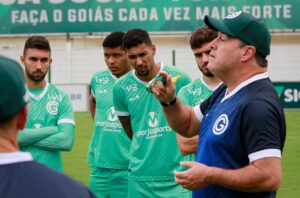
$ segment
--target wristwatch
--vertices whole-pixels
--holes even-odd
[[[169,107],[176,103],[177,98],[175,96],[175,98],[168,102],[160,102],[161,105],[165,107]]]

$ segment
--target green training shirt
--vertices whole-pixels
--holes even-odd
[[[46,83],[46,86],[42,89],[29,89],[29,94],[30,98],[29,103],[29,111],[25,129],[22,133],[26,134],[26,129],[35,129],[38,134],[40,129],[45,127],[54,126],[57,130],[53,131],[53,136],[49,136],[40,140],[46,142],[45,146],[39,145],[39,143],[37,142],[30,144],[21,146],[20,149],[23,151],[30,152],[35,160],[47,166],[59,171],[63,170],[61,154],[60,151],[65,149],[61,145],[64,143],[59,143],[60,139],[55,139],[55,133],[61,133],[60,129],[62,125],[67,124],[75,125],[73,112],[72,105],[71,101],[68,95],[62,91],[52,84]],[[73,139],[75,135],[71,132],[72,136],[66,137]],[[48,145],[52,143],[54,145]],[[49,139],[47,142],[47,138]]]
[[[116,114],[113,104],[113,87],[118,78],[112,75],[108,69],[97,73],[92,77],[91,84],[91,90],[94,97],[96,101],[96,105],[94,121],[94,132],[90,143],[88,155],[88,161],[90,165],[103,168],[118,169],[128,169],[129,159],[129,151],[131,142],[130,140],[124,131]]]
[[[175,132],[171,129],[166,120],[159,102],[152,93],[146,90],[146,83],[142,81],[135,75],[134,71],[132,71],[118,81],[115,86],[113,92],[114,105],[118,116],[130,116],[133,133],[132,142],[130,150],[130,154],[129,177],[135,180],[174,180],[173,170],[179,166],[179,162],[183,157],[180,153],[179,149],[177,145]],[[180,88],[191,82],[190,77],[182,71],[175,67],[168,66],[161,64],[161,70],[164,70],[172,76],[172,82],[174,82],[176,86],[176,94]]]
[[[178,94],[178,98],[180,99],[181,103],[191,106],[196,106],[200,104],[211,95],[214,90],[209,87],[204,81],[202,77],[195,80],[191,83],[187,85],[180,90]]]
[[[188,105],[193,107],[198,105],[200,104],[211,95],[213,91],[204,81],[202,77],[195,80],[191,83],[185,86],[181,89],[180,90],[178,94],[178,98],[179,98],[182,104]],[[192,154],[184,156],[184,160],[189,161],[195,161],[195,154]]]

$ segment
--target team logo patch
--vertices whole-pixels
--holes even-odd
[[[233,13],[225,17],[228,19],[232,19],[238,17],[242,12],[243,11],[240,11]]]
[[[46,108],[49,114],[53,115],[57,115],[58,113],[58,109],[59,103],[56,101],[51,101],[47,103]]]
[[[213,128],[213,133],[216,135],[220,135],[224,133],[227,128],[229,124],[228,116],[226,114],[222,114],[222,116],[221,114],[215,122]]]
[[[158,125],[158,121],[157,116],[155,112],[149,112],[148,117],[148,125],[151,127],[156,127]]]
[[[109,112],[108,113],[108,121],[109,119],[112,123],[113,122],[117,121],[118,117],[116,114],[116,112],[114,108],[115,107],[111,107]]]

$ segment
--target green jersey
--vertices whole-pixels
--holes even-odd
[[[96,73],[93,77],[91,81],[91,90],[94,97],[96,101],[96,105],[94,121],[94,131],[89,148],[88,157],[88,161],[90,165],[102,168],[119,169],[128,169],[129,159],[129,151],[131,142],[130,140],[124,131],[116,114],[113,104],[113,87],[118,78],[112,75],[108,69],[103,71]]]
[[[35,133],[39,133],[43,128],[51,126],[57,130],[53,132],[53,136],[49,136],[40,140],[45,142],[44,144],[40,144],[37,142],[30,144],[21,145],[20,147],[22,151],[30,152],[35,160],[52,168],[59,171],[62,171],[62,160],[60,151],[65,149],[64,146],[65,142],[59,142],[63,136],[60,134],[54,134],[57,133],[64,133],[60,131],[60,126],[66,124],[71,124],[73,127],[75,124],[73,111],[71,101],[68,95],[62,91],[52,84],[46,83],[46,86],[42,89],[29,89],[29,109],[28,118],[26,124],[26,128],[22,133],[26,134],[26,129],[31,129],[35,129]],[[73,136],[65,137],[72,140],[72,148],[74,135],[72,132],[71,135]]]
[[[204,81],[202,77],[195,80],[191,83],[187,85],[181,89],[180,90],[178,94],[178,98],[179,98],[182,104],[188,105],[193,107],[198,105],[200,104],[211,95],[213,91]],[[184,156],[184,159],[187,161],[195,161],[195,154],[192,154]]]
[[[211,95],[214,90],[209,87],[208,86],[204,81],[203,78],[198,78],[191,83],[187,85],[180,90],[178,94],[179,100],[180,98],[181,103],[191,106],[196,106],[200,104]]]
[[[116,113],[120,116],[130,116],[132,130],[133,134],[130,153],[129,177],[135,180],[174,180],[174,176],[173,171],[179,166],[179,162],[183,157],[180,153],[179,149],[177,145],[175,132],[171,129],[166,120],[159,102],[152,93],[146,90],[146,83],[142,81],[135,75],[135,71],[132,71],[120,79],[116,84],[113,91],[114,96],[113,97]],[[164,70],[172,76],[172,81],[176,87],[176,94],[180,88],[191,82],[191,78],[182,71],[177,68],[164,65],[161,65],[161,70]]]

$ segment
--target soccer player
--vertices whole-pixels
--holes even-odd
[[[70,151],[72,148],[74,140],[74,126],[75,128],[74,116],[71,102],[69,96],[54,85],[49,83],[45,79],[45,77],[52,61],[50,44],[46,38],[42,36],[30,36],[25,43],[23,54],[20,59],[25,68],[27,85],[29,89],[28,92],[30,97],[29,102],[29,113],[26,128],[19,133],[18,140],[21,150],[31,153],[35,160],[48,166],[58,171],[63,171],[61,151]]]
[[[193,106],[199,105],[201,103],[212,94],[212,93],[222,82],[210,72],[207,67],[209,57],[210,49],[210,42],[214,40],[217,36],[217,32],[205,26],[194,31],[191,36],[190,41],[190,45],[196,60],[198,67],[202,74],[202,76],[198,78],[188,85],[179,90],[178,97],[182,104]],[[198,141],[198,135],[191,138],[185,138],[178,134],[176,134],[177,139],[180,150],[183,155],[192,154],[196,153],[197,149]],[[184,158],[188,160],[194,161],[195,155],[190,155]]]
[[[112,91],[114,85],[119,78],[128,72],[131,68],[128,63],[126,55],[122,47],[122,40],[125,34],[124,32],[113,32],[105,38],[102,44],[105,62],[108,68],[95,74],[92,78],[91,83],[91,93],[89,102],[91,112],[94,122],[94,132],[90,143],[88,155],[88,161],[91,167],[90,172],[90,188],[99,198],[110,197],[112,198],[127,197],[128,185],[129,150],[131,142],[124,131],[115,112],[113,104],[113,95]]]
[[[20,65],[15,61],[2,56],[0,56],[0,111],[1,109],[0,118],[0,194],[1,198],[20,198],[18,197],[43,198],[96,198],[88,189],[78,182],[73,180],[69,177],[33,161],[31,154],[19,151],[17,139],[18,131],[23,129],[25,126],[28,110],[27,102],[29,97],[26,91],[24,74]]]
[[[193,190],[193,197],[269,197],[276,197],[276,192],[280,186],[282,176],[281,163],[281,157],[286,135],[286,128],[284,112],[277,94],[267,73],[268,62],[266,58],[270,53],[271,36],[267,28],[262,21],[247,13],[239,11],[228,16],[223,20],[218,20],[205,16],[204,20],[207,26],[219,32],[217,38],[212,42],[208,68],[213,74],[221,79],[224,83],[205,101],[195,108],[183,105],[178,100],[170,106],[164,108],[164,112],[171,127],[177,132],[184,136],[189,137],[199,133],[199,143],[195,162],[181,162],[182,166],[188,167],[188,170],[180,172],[175,171],[175,179],[182,187]],[[151,90],[161,102],[174,101],[174,88],[171,83],[171,77],[166,73],[161,73],[166,81],[164,86],[160,81],[153,85]]]
[[[148,32],[142,29],[131,29],[126,34],[123,40],[123,46],[130,64],[135,69],[123,77],[116,83],[113,92],[113,98],[116,112],[126,133],[132,141],[130,150],[129,175],[129,184],[128,197],[188,197],[188,191],[180,187],[174,180],[173,170],[179,166],[179,162],[182,158],[176,142],[176,137],[169,126],[162,112],[161,105],[171,105],[164,103],[160,104],[155,98],[147,89],[147,84],[157,77],[159,71],[166,71],[172,75],[172,79],[177,91],[185,85],[191,82],[191,79],[183,72],[175,67],[160,63],[156,63],[154,59],[156,51],[156,47],[151,41]]]

